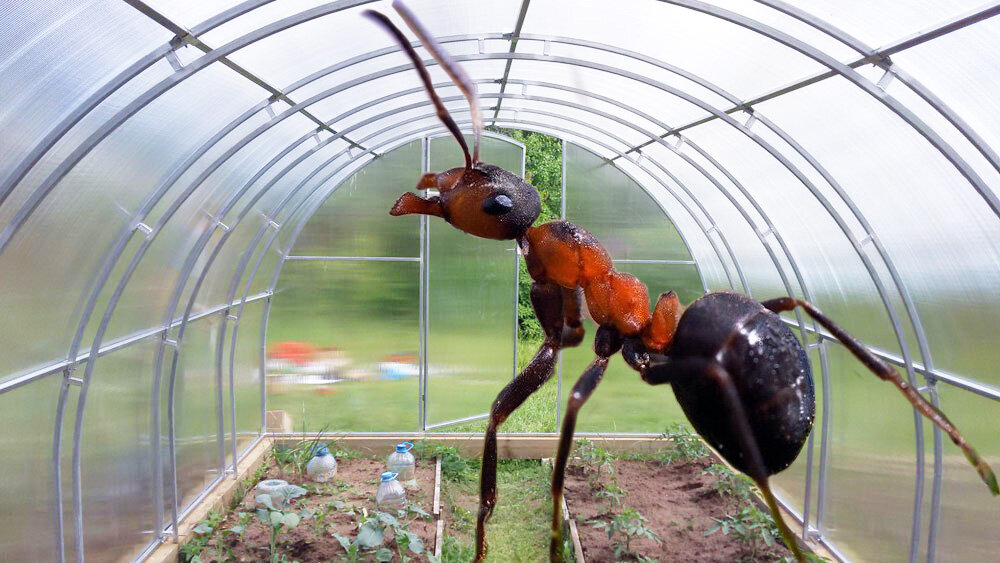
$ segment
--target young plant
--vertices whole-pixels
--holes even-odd
[[[608,503],[608,507],[606,512],[611,513],[614,509],[614,508],[622,506],[625,496],[625,491],[620,488],[615,481],[615,483],[611,483],[605,484],[603,488],[595,493],[596,497],[607,499]]]
[[[646,527],[647,519],[636,510],[630,507],[624,507],[622,512],[614,516],[610,522],[600,521],[590,521],[589,523],[596,528],[604,528],[609,538],[615,540],[612,547],[617,560],[625,556],[637,557],[631,550],[631,542],[638,538],[644,538],[652,540],[659,544],[663,542],[656,533]]]
[[[741,544],[747,559],[755,559],[763,545],[769,547],[775,544],[775,538],[779,533],[777,528],[770,514],[761,510],[754,504],[749,503],[744,505],[736,515],[728,515],[722,519],[715,518],[716,524],[704,532],[706,536],[720,532],[724,535],[733,535]]]
[[[615,470],[614,463],[616,459],[614,454],[603,448],[597,446],[589,440],[584,439],[577,441],[577,448],[576,452],[577,456],[583,464],[585,472],[589,475],[588,479],[593,489],[600,482],[602,475],[606,474],[611,476],[615,476]]]
[[[277,490],[274,494],[260,494],[255,497],[258,504],[262,504],[267,508],[259,508],[256,512],[257,517],[270,531],[270,563],[279,563],[283,560],[277,550],[277,540],[282,530],[296,527],[301,521],[312,517],[312,512],[305,510],[298,513],[288,510],[291,506],[291,501],[307,493],[305,488],[294,485],[287,485]]]
[[[202,561],[200,555],[204,550],[216,529],[224,519],[224,514],[216,511],[211,511],[207,516],[205,520],[200,521],[193,530],[194,535],[191,540],[180,547],[180,559],[185,562],[198,563]]]
[[[698,435],[693,433],[687,426],[681,423],[673,423],[668,425],[664,432],[659,438],[672,441],[672,447],[666,458],[667,463],[694,460],[709,455],[709,451],[707,447]]]
[[[399,559],[404,563],[410,560],[410,554],[417,555],[423,555],[424,547],[422,540],[417,534],[409,531],[408,526],[393,515],[383,512],[375,512],[372,517],[367,517],[367,511],[363,511],[362,520],[359,525],[358,533],[353,542],[342,535],[333,534],[347,553],[347,560],[351,562],[356,561],[363,551],[375,550],[374,556],[376,561],[389,561],[394,557],[391,549],[383,546],[386,531],[391,530]]]
[[[734,472],[724,465],[718,464],[713,464],[702,471],[702,474],[713,476],[717,480],[711,485],[720,495],[727,496],[743,500],[750,500],[753,496],[753,482],[749,477]]]

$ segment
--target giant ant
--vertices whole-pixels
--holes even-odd
[[[683,308],[673,291],[661,294],[650,314],[647,288],[632,275],[616,271],[606,249],[584,228],[563,220],[532,226],[540,213],[540,196],[532,186],[510,172],[478,160],[482,122],[475,84],[430,35],[406,6],[397,0],[392,5],[427,50],[470,102],[474,141],[471,155],[464,137],[433,88],[428,71],[403,33],[383,14],[370,10],[363,12],[387,30],[412,61],[441,120],[463,149],[466,166],[421,176],[416,190],[437,189],[440,195],[423,198],[411,192],[404,193],[391,208],[390,215],[422,214],[439,217],[466,233],[485,238],[517,241],[532,279],[530,299],[546,338],[526,368],[499,393],[492,406],[484,443],[476,537],[476,562],[486,555],[485,525],[496,503],[497,430],[507,417],[552,376],[560,349],[580,345],[584,335],[581,307],[583,300],[597,327],[594,346],[596,357],[574,385],[566,409],[552,476],[553,519],[550,560],[562,561],[561,505],[564,476],[578,412],[602,379],[610,357],[618,351],[648,385],[670,384],[682,409],[698,433],[728,462],[753,479],[759,488],[784,539],[800,562],[806,559],[781,514],[767,478],[792,464],[812,428],[815,410],[813,381],[804,348],[777,314],[800,306],[878,377],[894,384],[918,411],[948,434],[974,467],[994,495],[1000,494],[993,471],[945,416],[889,366],[810,303],[787,296],[760,302],[738,293],[712,291]]]

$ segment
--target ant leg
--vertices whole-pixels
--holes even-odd
[[[425,88],[437,111],[437,116],[456,139],[463,150],[466,162],[466,168],[471,170],[473,163],[466,141],[459,128],[445,107],[442,101],[435,91],[430,75],[423,62],[403,34],[384,14],[371,10],[364,10],[363,15],[370,18],[385,29],[394,39],[404,52],[411,60]],[[426,47],[427,42],[422,40]]]
[[[564,348],[577,346],[583,339],[585,331],[582,325],[581,318],[582,288],[570,289],[563,288],[563,311],[564,325],[562,333],[562,347]]]
[[[785,297],[762,302],[764,307],[776,313],[793,310],[797,305],[801,307],[814,319],[832,334],[860,361],[872,372],[881,379],[892,382],[921,414],[943,430],[962,451],[967,459],[990,490],[993,495],[1000,495],[997,479],[989,465],[966,440],[946,415],[926,399],[906,381],[902,378],[898,372],[868,350],[863,344],[826,316],[808,301]]]
[[[747,469],[747,475],[752,478],[761,491],[784,541],[799,562],[804,562],[806,559],[794,537],[784,520],[776,500],[770,488],[768,479],[769,475],[738,391],[729,374],[719,363],[705,361],[699,375],[709,378],[717,385],[724,404],[725,412],[729,412],[730,424],[739,441],[744,464]]]
[[[550,542],[550,562],[561,562],[563,553],[561,504],[562,505],[565,468],[572,445],[578,411],[588,399],[602,379],[608,364],[608,358],[621,348],[621,339],[618,332],[601,326],[596,333],[594,346],[597,357],[577,380],[570,395],[563,421],[557,453],[554,464],[551,488],[553,503],[552,534]]]
[[[476,562],[482,561],[486,554],[485,524],[491,515],[496,503],[497,429],[527,398],[541,387],[552,375],[560,346],[563,323],[562,316],[562,289],[553,284],[542,284],[534,282],[531,289],[531,301],[539,321],[547,335],[540,349],[520,374],[499,393],[492,406],[488,425],[485,436],[480,485],[480,500],[476,533]]]

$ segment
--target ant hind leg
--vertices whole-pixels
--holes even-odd
[[[969,462],[976,470],[993,495],[1000,495],[1000,491],[995,474],[987,463],[968,442],[946,415],[926,399],[895,370],[875,355],[858,340],[829,318],[813,305],[806,301],[789,297],[783,297],[761,302],[764,307],[776,313],[793,310],[796,306],[801,307],[814,319],[835,337],[862,363],[880,379],[893,383],[907,399],[921,414],[943,430],[962,451]]]

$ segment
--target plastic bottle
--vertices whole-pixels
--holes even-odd
[[[318,447],[315,451],[314,455],[307,464],[306,469],[307,476],[314,482],[324,483],[332,480],[337,472],[337,463],[335,458],[329,451],[328,447]]]
[[[398,473],[398,480],[403,483],[406,488],[417,488],[417,483],[415,477],[415,459],[409,450],[413,448],[413,444],[409,442],[405,442],[396,445],[395,450],[388,458],[387,463],[387,469],[392,472]]]
[[[405,508],[407,503],[405,490],[403,486],[396,478],[399,474],[388,471],[381,474],[381,481],[377,490],[376,497],[376,504],[379,510],[401,510]]]

